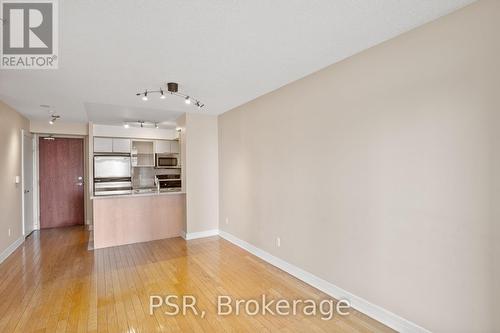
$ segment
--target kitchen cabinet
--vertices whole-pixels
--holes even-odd
[[[113,152],[120,153],[130,153],[131,151],[131,140],[129,139],[115,138],[113,138],[112,143],[113,148]]]
[[[116,138],[94,137],[94,152],[101,153],[130,153],[131,149],[131,143],[130,139]]]
[[[104,153],[113,151],[113,139],[111,138],[107,138],[95,137],[94,140],[94,152]]]
[[[178,153],[176,154],[180,153],[180,148],[179,141],[170,141],[170,152],[173,153]]]
[[[154,167],[154,145],[155,147],[154,141],[142,140],[132,140],[132,146],[131,155],[132,159],[131,161],[133,167]]]
[[[162,154],[170,153],[171,147],[170,141],[164,140],[156,140],[155,143],[155,153]]]
[[[180,153],[180,149],[179,142],[174,140],[156,140],[155,143],[155,153],[161,154]]]

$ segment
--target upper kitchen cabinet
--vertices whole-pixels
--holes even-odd
[[[164,140],[156,140],[155,143],[155,153],[160,154],[170,153],[171,145],[170,146],[170,141]]]
[[[171,153],[180,153],[180,148],[179,141],[175,140],[177,141],[170,141],[170,147]]]
[[[94,152],[105,153],[114,151],[113,150],[113,140],[112,138],[108,138],[94,137]]]
[[[155,163],[154,154],[154,148],[155,146],[154,141],[144,140],[132,140],[132,150],[131,154],[132,158],[131,162],[133,167],[154,167]]]
[[[116,138],[94,137],[94,152],[99,153],[130,153],[131,149],[131,139]]]
[[[180,149],[179,142],[176,140],[156,140],[155,143],[155,153],[162,154],[176,153],[180,153]]]
[[[124,153],[130,153],[131,151],[131,140],[129,139],[113,138],[113,152]]]

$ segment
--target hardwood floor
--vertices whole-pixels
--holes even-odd
[[[328,296],[222,239],[214,237],[186,242],[181,238],[170,239],[91,251],[86,250],[89,234],[81,226],[37,231],[0,266],[0,332],[167,332],[171,331],[194,332],[267,332],[388,332],[392,330],[360,313],[352,310],[350,315],[343,317],[336,314],[332,320],[321,320],[319,316],[314,317],[301,314],[296,316],[246,315],[217,316],[217,295],[229,295],[233,298],[260,299],[263,293],[270,299],[313,299],[318,301],[329,298]],[[207,311],[203,319],[192,314],[172,316],[164,315],[165,308],[159,308],[150,316],[149,309],[150,295],[166,295],[169,294],[197,296],[197,309]]]

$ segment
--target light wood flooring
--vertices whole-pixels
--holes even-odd
[[[270,299],[328,299],[328,296],[219,237],[206,238],[187,242],[181,238],[176,238],[91,251],[87,250],[89,233],[81,227],[64,228],[36,231],[9,257],[0,266],[0,332],[127,332],[269,332],[391,332],[388,328],[360,313],[353,311],[346,317],[335,315],[334,319],[327,321],[314,317],[302,315],[285,317],[266,315],[216,316],[217,295],[229,295],[234,298],[259,299],[263,293]],[[160,309],[149,315],[149,295],[193,295],[197,297],[197,307],[207,313],[203,319],[190,313],[186,316],[168,316]]]

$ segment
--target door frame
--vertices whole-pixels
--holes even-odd
[[[25,197],[24,193],[25,185],[24,171],[25,165],[25,157],[24,153],[25,137],[26,134],[31,134],[30,132],[23,129],[21,129],[21,168],[22,172],[21,181],[21,205],[22,227],[22,235],[26,238],[25,221],[26,218],[25,213]],[[32,134],[31,142],[32,150],[32,185],[33,193],[32,208],[33,230],[37,230],[36,225],[36,210],[37,206],[35,198],[35,179],[36,175],[35,168],[36,163],[35,140],[35,135]]]
[[[90,196],[88,190],[88,168],[91,167],[88,163],[88,156],[86,152],[88,151],[88,140],[86,135],[66,135],[60,134],[38,133],[33,133],[34,147],[34,196],[33,200],[35,208],[34,209],[35,230],[40,230],[40,192],[39,169],[39,140],[44,137],[65,138],[73,138],[82,139],[84,150],[83,154],[84,190],[84,221],[83,226],[88,228],[88,206],[90,203]]]

